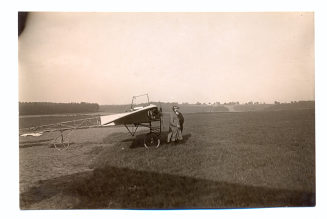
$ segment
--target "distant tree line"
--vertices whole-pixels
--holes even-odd
[[[207,112],[226,112],[229,110],[225,107],[221,105],[217,106],[204,104],[197,105],[199,104],[190,104],[185,102],[181,104],[177,102],[150,102],[150,104],[153,104],[161,108],[163,112],[169,112],[172,110],[172,106],[176,105],[180,107],[180,110],[184,113],[188,113]],[[99,111],[102,112],[119,113],[124,112],[129,110],[131,106],[127,104],[125,105],[100,105],[100,107]]]
[[[242,103],[241,103],[238,101],[222,102],[222,103],[218,101],[219,102],[210,102],[206,103],[204,102],[202,103],[198,101],[193,105],[209,105],[213,106],[222,105],[265,105],[268,103],[264,102],[254,101],[250,101]],[[310,100],[308,101],[296,101],[284,102],[274,101],[274,104],[310,104],[314,102],[315,101]],[[188,102],[183,102],[182,105],[191,105],[193,104],[186,103]],[[268,105],[270,105],[269,102]]]
[[[81,113],[98,112],[99,110],[99,105],[96,103],[88,103],[84,102],[78,103],[61,103],[41,102],[20,102],[19,105],[19,114],[22,115],[36,115],[53,114],[74,113]]]
[[[276,110],[293,109],[314,109],[315,107],[315,101],[292,101],[289,103],[282,103],[278,101],[275,101],[273,105],[268,109],[272,110]]]

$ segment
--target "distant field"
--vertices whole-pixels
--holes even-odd
[[[293,206],[315,206],[315,117],[314,110],[285,110],[279,111],[245,112],[239,113],[203,113],[185,114],[184,142],[177,144],[163,144],[157,149],[146,150],[143,146],[144,131],[139,132],[136,138],[131,137],[121,128],[79,130],[72,135],[73,144],[65,151],[59,151],[48,146],[48,140],[52,138],[50,134],[39,137],[20,138],[20,205],[22,209],[72,209],[133,208],[159,209],[182,208],[231,208]],[[164,130],[162,139],[164,143],[168,128],[168,118],[165,117]],[[39,124],[39,118],[28,122]]]
[[[228,112],[248,112],[263,111],[302,110],[315,110],[315,101],[303,101],[302,102],[279,104],[249,104],[227,105],[219,105],[215,106],[211,105],[179,104],[181,112],[185,114],[190,113],[197,113]],[[24,128],[44,125],[51,124],[68,121],[88,118],[103,115],[115,113],[120,113],[124,112],[130,108],[130,105],[102,105],[99,112],[87,113],[71,113],[40,115],[21,115],[19,118],[19,129]],[[163,112],[167,114],[170,111],[173,104],[164,103],[160,103],[154,102],[157,106],[162,107]]]

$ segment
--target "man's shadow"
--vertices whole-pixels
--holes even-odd
[[[146,136],[149,133],[142,133],[138,135],[137,134],[134,138],[130,138],[122,141],[123,142],[131,142],[131,145],[128,147],[132,149],[134,148],[137,148],[144,147],[144,140]],[[167,131],[163,131],[162,133],[161,131],[160,142],[160,146],[165,145],[167,145],[167,137],[169,132]],[[192,135],[189,133],[185,134],[182,134],[183,138],[183,140],[178,143],[182,145],[185,144]]]

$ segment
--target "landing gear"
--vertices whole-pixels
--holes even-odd
[[[160,142],[162,127],[162,116],[161,111],[157,110],[159,109],[156,109],[148,111],[148,115],[149,123],[146,125],[142,125],[148,127],[150,132],[147,134],[146,135],[144,139],[144,145],[146,149],[150,149],[148,148],[153,147],[157,148],[160,146]]]
[[[70,145],[69,139],[68,136],[64,136],[64,131],[60,130],[60,135],[59,135],[50,143],[58,150],[63,150],[67,149]]]
[[[160,145],[160,134],[154,133],[153,132],[151,133],[146,134],[145,138],[144,139],[144,146],[148,149],[150,148],[148,147],[153,147],[158,148]]]

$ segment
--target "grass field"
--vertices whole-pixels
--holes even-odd
[[[163,144],[157,149],[146,150],[143,146],[144,131],[139,132],[136,138],[131,138],[123,128],[107,128],[78,130],[71,137],[72,144],[66,151],[59,151],[49,146],[48,142],[56,133],[48,133],[38,137],[20,137],[20,205],[22,209],[101,209],[105,208],[144,209],[227,208],[293,206],[315,206],[315,117],[314,110],[291,110],[233,113],[203,113],[185,114],[184,141],[178,144]],[[163,143],[167,134],[168,122],[166,117],[162,137]],[[34,122],[29,119],[29,124]]]

